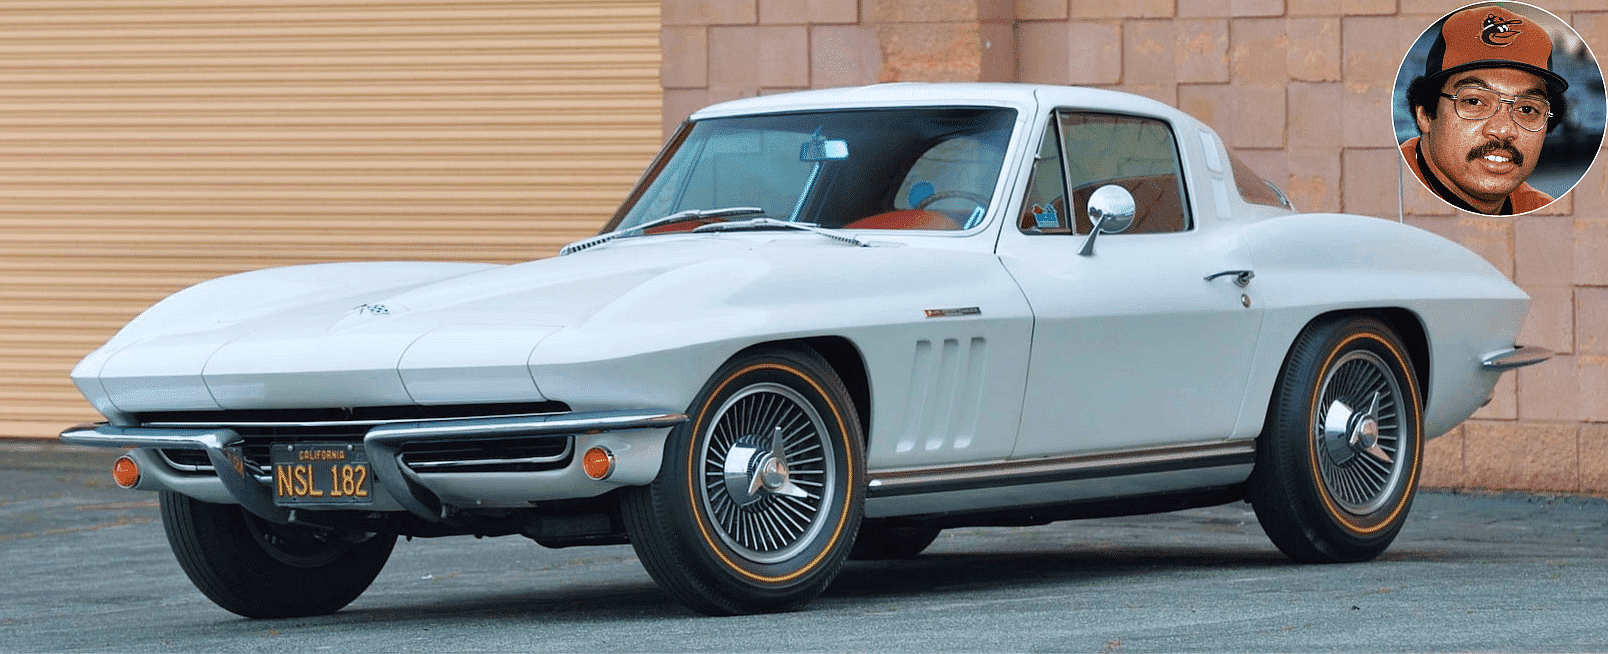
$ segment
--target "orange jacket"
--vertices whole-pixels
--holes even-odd
[[[1454,206],[1472,213],[1482,213],[1476,211],[1465,202],[1445,190],[1438,180],[1432,181],[1428,179],[1419,164],[1420,158],[1417,148],[1419,137],[1414,137],[1401,144],[1400,150],[1408,166],[1422,184]],[[1522,184],[1508,195],[1508,201],[1497,215],[1511,215],[1524,213],[1541,208],[1553,201],[1553,197],[1532,187],[1527,182]]]

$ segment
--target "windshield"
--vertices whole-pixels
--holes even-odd
[[[646,233],[689,230],[710,222],[759,218],[809,223],[831,228],[960,230],[980,223],[990,207],[1016,111],[999,108],[935,108],[931,107],[806,113],[711,119],[696,121],[627,202],[605,231],[627,230],[682,212],[703,212],[647,228]],[[733,218],[713,215],[734,208],[756,209]]]

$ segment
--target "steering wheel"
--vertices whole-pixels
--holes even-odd
[[[968,229],[975,226],[980,221],[987,209],[989,202],[987,198],[974,193],[956,190],[947,190],[933,194],[917,202],[916,210],[925,210],[929,206],[942,200],[956,198],[972,202],[976,206],[969,214],[961,228]]]
[[[913,209],[924,210],[930,205],[942,200],[957,198],[966,200],[973,203],[979,208],[986,209],[989,203],[988,199],[977,194],[969,192],[956,190],[945,190],[931,195],[921,200]]]

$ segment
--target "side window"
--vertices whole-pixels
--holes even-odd
[[[1239,192],[1242,198],[1249,203],[1286,208],[1292,208],[1286,196],[1276,185],[1256,173],[1230,151],[1229,157],[1232,172]]]
[[[1100,186],[1115,184],[1127,189],[1134,199],[1136,210],[1134,223],[1125,233],[1162,233],[1188,230],[1190,224],[1178,153],[1171,130],[1166,123],[1154,119],[1104,114],[1059,112],[1054,125],[1060,141],[1058,151],[1065,154],[1065,185],[1070,187],[1072,233],[1087,234],[1092,228],[1086,212],[1089,196]],[[1040,201],[1029,197],[1029,210]],[[1040,175],[1036,168],[1033,183],[1037,187]]]
[[[1054,233],[1070,233],[1068,214],[1066,208],[1065,176],[1060,153],[1058,130],[1053,121],[1046,129],[1031,175],[1019,227],[1025,233],[1043,234]]]

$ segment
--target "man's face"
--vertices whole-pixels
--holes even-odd
[[[1467,120],[1458,115],[1450,98],[1440,97],[1436,117],[1430,119],[1422,107],[1416,108],[1416,122],[1421,133],[1420,148],[1425,160],[1452,192],[1484,213],[1496,213],[1508,195],[1528,178],[1537,164],[1545,136],[1545,129],[1533,132],[1520,127],[1513,121],[1508,104],[1503,104],[1494,115],[1482,120]],[[1506,99],[1519,95],[1546,97],[1545,82],[1535,75],[1508,67],[1471,70],[1453,75],[1442,85],[1442,94],[1455,95],[1460,88],[1471,86],[1497,91]]]

